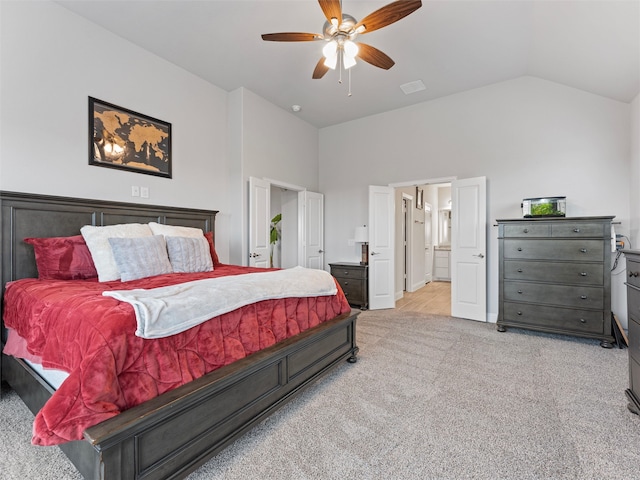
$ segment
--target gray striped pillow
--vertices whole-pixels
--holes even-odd
[[[202,235],[198,237],[176,237],[166,236],[165,238],[170,262],[174,272],[179,273],[207,272],[213,270],[213,264],[210,251],[209,244],[205,237]]]
[[[153,235],[153,236],[130,238],[108,238],[117,267],[122,281],[128,281],[168,273],[172,273],[172,267],[167,256],[167,252],[165,240],[162,235]]]

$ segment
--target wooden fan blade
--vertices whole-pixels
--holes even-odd
[[[322,35],[318,34],[309,33],[293,32],[284,32],[280,33],[276,33],[262,34],[261,36],[264,41],[273,41],[290,42],[311,41],[320,40],[324,38]]]
[[[321,57],[314,70],[312,77],[314,79],[319,79],[323,77],[329,69],[324,63],[325,59],[324,57]]]
[[[321,8],[328,22],[331,23],[331,19],[336,18],[339,25],[342,21],[341,2],[340,0],[318,0]]]
[[[367,29],[362,33],[367,33],[381,28],[394,23],[412,13],[423,5],[421,0],[397,0],[377,10],[365,17],[355,25],[355,29],[363,25]]]
[[[357,42],[359,49],[357,56],[366,62],[377,67],[387,70],[391,68],[395,63],[391,58],[384,53],[378,49],[369,45]]]

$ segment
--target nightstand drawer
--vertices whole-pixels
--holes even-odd
[[[334,277],[338,278],[342,278],[349,279],[347,278],[358,279],[365,279],[365,269],[357,267],[333,266],[331,268],[331,273]]]
[[[345,295],[350,303],[353,302],[360,303],[364,295],[364,284],[362,280],[350,280],[341,279],[339,282],[342,288]]]

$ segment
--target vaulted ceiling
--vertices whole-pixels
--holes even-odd
[[[361,61],[351,70],[351,96],[347,96],[349,73],[343,73],[340,85],[338,71],[329,71],[321,80],[313,80],[311,76],[325,42],[264,42],[261,33],[284,32],[322,33],[325,18],[317,2],[310,0],[156,0],[58,0],[58,4],[227,91],[245,87],[271,102],[291,112],[292,105],[300,105],[299,117],[318,127],[328,126],[525,75],[534,76],[627,103],[640,93],[640,0],[495,0],[423,0],[423,6],[411,15],[389,26],[362,36],[360,40],[381,50],[396,62],[390,70],[382,70]],[[391,1],[343,0],[342,11],[359,20]],[[425,90],[406,95],[399,86],[419,80],[425,84]]]

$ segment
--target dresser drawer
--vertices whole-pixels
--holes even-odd
[[[605,226],[601,223],[578,223],[574,224],[566,223],[560,224],[551,224],[551,233],[552,237],[573,237],[577,238],[584,237],[599,237],[601,238],[608,237],[610,232],[605,232]]]
[[[629,318],[628,325],[629,355],[634,358],[638,362],[640,362],[640,325],[634,318]],[[636,384],[636,388],[640,388],[640,384]]]
[[[630,371],[630,388],[633,392],[635,394],[636,398],[640,398],[640,363],[632,357],[629,358],[630,363],[629,367]]]
[[[604,307],[604,290],[600,287],[558,285],[537,283],[504,281],[504,300],[510,301],[545,304],[550,305],[554,305],[584,309],[598,309],[602,310]]]
[[[344,278],[345,279],[353,278],[351,279],[364,279],[366,276],[366,272],[364,268],[357,267],[343,266],[332,266],[331,270],[331,274],[335,277],[340,279]]]
[[[581,262],[598,261],[602,262],[604,257],[604,245],[602,240],[545,240],[531,241],[516,239],[505,239],[503,244],[504,252],[504,259],[511,259],[554,260],[561,259],[567,261],[577,261]]]
[[[551,232],[550,225],[546,224],[520,224],[516,225],[505,225],[503,236],[506,237],[549,237]]]
[[[640,322],[640,291],[634,287],[628,284],[627,287],[627,303],[628,315],[633,317]]]
[[[603,313],[599,311],[580,310],[530,304],[522,304],[505,302],[503,308],[503,321],[521,323],[525,327],[539,327],[556,329],[575,333],[598,334],[602,334],[604,330]]]
[[[603,286],[604,264],[543,262],[516,260],[504,260],[504,279],[512,280],[539,281],[583,285],[594,285]]]
[[[626,268],[627,274],[627,284],[631,285],[640,289],[640,263],[631,260],[627,258]]]

